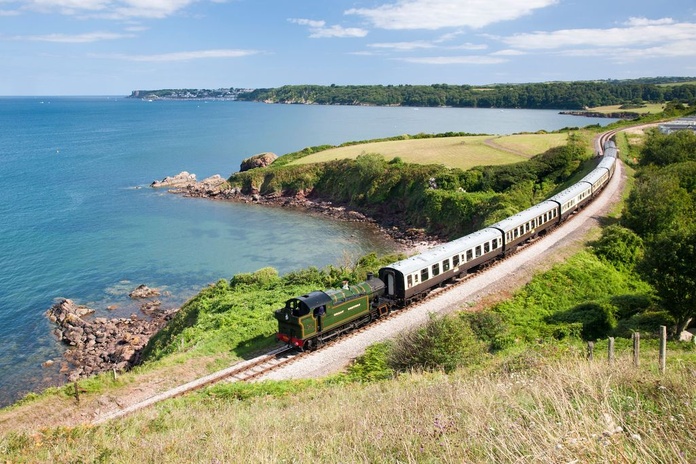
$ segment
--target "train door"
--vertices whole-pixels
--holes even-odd
[[[395,276],[393,271],[387,271],[386,273],[386,277],[387,295],[392,296],[395,294]]]

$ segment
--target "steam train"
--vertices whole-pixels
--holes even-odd
[[[368,323],[391,312],[422,299],[432,290],[453,279],[475,272],[512,253],[520,246],[534,238],[542,236],[594,199],[608,183],[614,173],[618,152],[614,141],[608,140],[603,147],[603,155],[596,168],[575,184],[540,203],[478,231],[381,268],[377,277],[369,274],[366,281],[356,285],[315,292],[289,299],[282,308],[275,311],[274,316],[278,321],[277,340],[303,350],[312,350],[327,340]]]

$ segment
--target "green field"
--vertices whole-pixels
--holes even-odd
[[[664,103],[648,103],[643,107],[638,108],[622,109],[619,107],[622,105],[614,105],[597,107],[588,109],[589,111],[601,113],[606,114],[610,113],[623,112],[625,111],[633,113],[641,114],[645,114],[649,113],[654,114],[662,112],[664,108]]]
[[[304,164],[325,162],[337,159],[354,158],[366,153],[379,153],[389,160],[398,157],[407,163],[430,164],[441,164],[448,167],[466,169],[481,165],[498,165],[519,162],[546,151],[553,147],[564,145],[567,139],[567,134],[523,134],[504,136],[472,136],[383,141],[334,148],[316,153],[294,161],[289,164]]]

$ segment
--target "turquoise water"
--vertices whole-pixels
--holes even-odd
[[[242,159],[267,150],[281,155],[309,146],[391,136],[406,133],[459,131],[503,134],[599,123],[605,125],[611,120],[563,116],[554,111],[348,107],[280,105],[234,102],[149,102],[110,97],[70,98],[0,98],[0,173],[4,188],[0,200],[0,382],[0,406],[25,393],[61,381],[56,368],[40,367],[49,358],[59,361],[63,348],[54,338],[44,314],[56,298],[67,297],[95,307],[100,313],[123,317],[139,310],[127,299],[127,293],[141,283],[170,292],[164,304],[175,307],[208,283],[270,265],[283,273],[310,265],[322,267],[375,250],[384,252],[390,245],[361,226],[333,222],[281,209],[185,198],[148,188],[152,181],[184,170],[195,173],[199,179],[218,173],[225,176],[237,170]],[[104,309],[116,304],[114,312]]]

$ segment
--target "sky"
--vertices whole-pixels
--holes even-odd
[[[645,0],[173,0],[0,0],[0,95],[129,95],[131,91],[170,88],[258,88],[297,84],[341,85],[384,84],[469,84],[518,83],[673,76],[696,76],[696,2],[692,0],[649,1]]]

